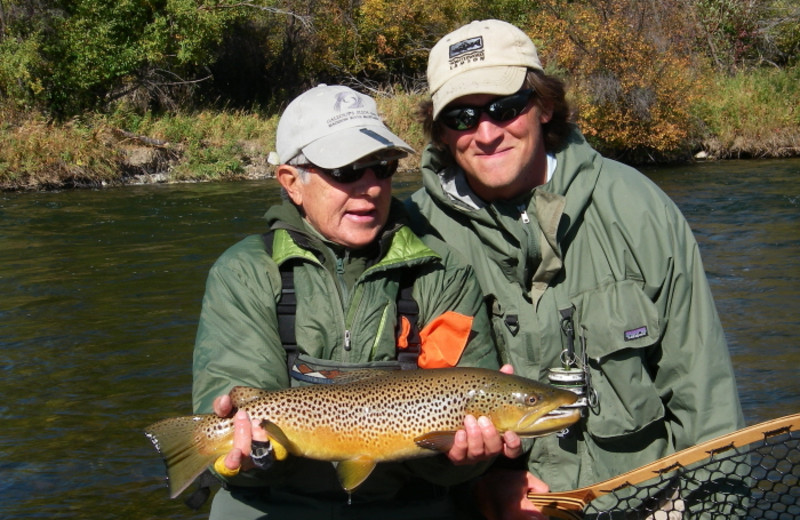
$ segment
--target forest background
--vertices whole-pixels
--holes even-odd
[[[687,161],[699,158],[786,157],[800,154],[800,0],[171,0],[0,0],[0,189],[35,189],[111,185],[147,179],[161,181],[230,180],[271,176],[271,167],[266,162],[281,109],[295,96],[318,83],[345,84],[376,97],[389,126],[420,151],[426,142],[414,111],[426,94],[425,70],[428,51],[442,35],[473,19],[500,18],[519,26],[533,38],[547,72],[566,79],[580,128],[597,150],[629,164]],[[417,156],[403,166],[415,169]]]

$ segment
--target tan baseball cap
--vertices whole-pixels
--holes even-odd
[[[479,94],[510,95],[521,89],[528,68],[543,70],[535,45],[524,32],[512,24],[498,20],[474,21],[448,34],[439,40],[430,52],[427,71],[428,83],[433,102],[433,119],[437,118],[440,112],[447,104],[464,95]]]
[[[276,134],[277,158],[271,154],[270,162],[274,164],[286,163],[302,152],[311,163],[323,168],[339,168],[355,162],[362,158],[377,152],[399,150],[401,154],[414,153],[413,148],[403,141],[386,127],[378,113],[374,99],[344,86],[322,84],[305,92],[296,98],[286,107],[279,121]]]

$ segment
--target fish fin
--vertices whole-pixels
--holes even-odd
[[[340,461],[336,466],[337,473],[342,487],[346,492],[350,493],[363,483],[375,468],[376,462],[371,458],[365,456],[361,456],[356,458]]]
[[[419,436],[414,439],[415,443],[420,447],[445,453],[453,447],[456,431],[435,431]]]
[[[148,426],[145,430],[145,434],[162,457],[166,466],[170,498],[175,498],[182,492],[201,474],[209,467],[220,454],[226,451],[224,444],[220,443],[221,450],[216,450],[214,446],[201,446],[195,439],[196,423],[207,416],[188,416],[166,419]]]
[[[243,386],[234,386],[229,393],[232,403],[235,408],[241,408],[253,401],[267,396],[271,393],[269,391]]]
[[[284,460],[288,455],[288,453],[294,449],[294,445],[286,436],[279,426],[268,420],[263,420],[261,423],[261,427],[266,431],[273,448],[273,452],[276,460]]]

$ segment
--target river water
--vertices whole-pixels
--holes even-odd
[[[276,182],[265,181],[225,184],[156,185],[99,190],[0,194],[0,348],[0,420],[0,518],[142,519],[206,518],[206,511],[194,512],[167,497],[162,463],[141,430],[164,416],[190,414],[191,357],[195,329],[208,268],[223,250],[247,234],[263,232],[263,210],[279,200]],[[709,163],[645,170],[681,207],[697,236],[729,342],[748,424],[800,411],[800,312],[800,159]],[[405,196],[420,184],[414,173],[395,177],[395,195]]]

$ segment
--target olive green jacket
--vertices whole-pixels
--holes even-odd
[[[491,308],[494,329],[503,360],[513,364],[517,374],[547,382],[548,369],[562,366],[561,355],[570,343],[562,328],[564,316],[571,312],[577,358],[585,352],[591,393],[598,399],[568,436],[536,439],[528,457],[528,469],[556,491],[577,488],[609,478],[678,450],[743,426],[743,418],[726,341],[692,232],[675,204],[654,184],[634,169],[600,156],[575,129],[566,148],[555,155],[556,165],[551,180],[518,200],[485,204],[472,194],[457,167],[445,165],[446,155],[429,146],[422,158],[423,188],[406,201],[415,231],[440,237],[463,254],[474,268]]]
[[[419,307],[418,325],[420,329],[448,310],[473,317],[471,336],[457,365],[498,369],[499,360],[482,294],[471,267],[457,261],[447,247],[432,237],[424,243],[402,223],[406,216],[401,202],[393,200],[389,221],[374,248],[366,255],[340,250],[325,242],[305,224],[297,209],[288,202],[270,209],[266,215],[267,223],[274,232],[272,256],[267,254],[261,235],[247,237],[224,252],[211,269],[207,281],[194,352],[193,404],[196,413],[211,413],[214,398],[239,385],[275,390],[299,383],[288,377],[287,355],[279,337],[276,303],[281,293],[280,263],[294,261],[294,283],[296,294],[296,339],[301,359],[335,368],[372,367],[397,368],[396,349],[397,294],[402,276],[414,276],[412,295]],[[270,486],[283,492],[336,499],[340,505],[345,500],[331,463],[289,458],[265,472],[247,472],[229,480],[229,484],[244,486]],[[381,464],[353,496],[354,501],[388,500],[414,478],[446,486],[467,479],[483,468],[475,467],[453,467],[442,455],[404,463]]]

